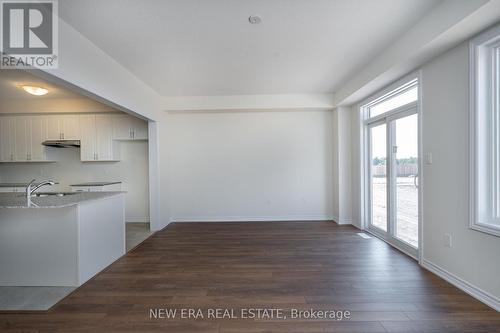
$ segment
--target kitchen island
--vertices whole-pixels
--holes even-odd
[[[125,254],[125,223],[124,196],[123,192],[75,192],[60,196],[48,194],[45,196],[35,197],[28,201],[23,193],[0,193],[0,286],[79,286],[120,257]]]

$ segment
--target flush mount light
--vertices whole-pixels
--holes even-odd
[[[49,92],[48,89],[40,87],[34,86],[23,85],[22,88],[24,90],[30,94],[38,96],[42,96],[48,93]]]
[[[256,15],[253,15],[248,18],[250,19],[248,19],[251,24],[260,24],[262,22],[262,18],[261,17]]]

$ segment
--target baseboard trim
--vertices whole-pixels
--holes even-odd
[[[352,225],[352,219],[338,219],[334,221],[338,222],[337,223],[337,224],[342,225]]]
[[[500,312],[500,298],[490,294],[449,272],[428,260],[424,259],[423,258],[421,266],[442,278],[463,291],[468,294],[499,312]]]
[[[126,223],[149,223],[150,221],[149,217],[133,217],[129,218],[126,218]]]
[[[316,216],[311,216],[248,216],[241,216],[207,217],[175,217],[171,219],[171,222],[249,222],[282,221],[332,221],[335,219],[331,216]]]

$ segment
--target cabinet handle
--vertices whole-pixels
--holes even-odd
[[[10,160],[13,161],[14,160],[13,155],[14,154],[10,154]]]
[[[135,139],[135,132],[133,129],[132,134],[132,138]]]
[[[133,131],[131,130],[129,130],[129,138],[131,138],[132,140],[133,136]]]
[[[61,133],[62,139],[64,139],[64,133]]]

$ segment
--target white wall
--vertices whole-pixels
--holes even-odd
[[[122,181],[122,189],[127,192],[125,196],[126,202],[126,221],[131,222],[149,222],[148,164],[148,143],[143,141],[127,142],[120,142],[121,148],[121,162],[80,162],[80,150],[75,148],[60,149],[56,148],[47,148],[48,159],[58,161],[54,163],[0,163],[0,182],[27,182],[34,178],[39,179],[52,179],[58,181],[59,185],[51,187],[46,187],[42,190],[51,190],[70,191],[70,184],[93,181]]]
[[[424,153],[433,153],[433,165],[424,165],[423,173],[424,203],[424,229],[423,234],[424,248],[424,259],[500,299],[500,238],[469,229],[469,189],[468,185],[469,167],[468,144],[469,112],[469,65],[468,43],[463,43],[425,65],[422,70],[423,149]],[[445,247],[443,241],[444,232],[452,234],[454,245],[450,248]]]
[[[342,224],[352,224],[351,192],[351,119],[352,115],[351,108],[347,107],[339,107],[334,109],[333,116],[333,180],[334,218],[337,223]]]
[[[332,219],[333,212],[332,205],[332,111],[266,111],[262,112],[205,112],[169,113],[166,118],[170,156],[171,217],[175,221],[264,220],[287,220]]]
[[[360,113],[358,107],[352,107],[351,112],[351,126],[350,137],[351,149],[350,153],[351,159],[351,197],[352,209],[351,216],[353,225],[361,229],[363,226],[362,220],[363,222],[362,206],[363,204],[361,188],[362,182],[361,172],[362,168],[361,163],[361,149],[362,141],[361,143],[360,118]]]

